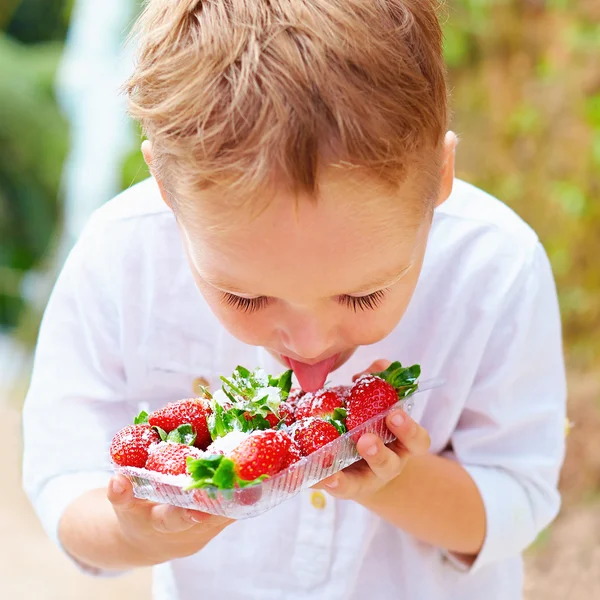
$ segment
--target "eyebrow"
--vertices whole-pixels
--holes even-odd
[[[404,267],[387,273],[366,285],[362,286],[358,289],[351,292],[346,292],[342,294],[334,294],[338,296],[367,294],[390,287],[399,281],[409,270],[412,266],[412,263]],[[223,292],[248,296],[255,297],[260,297],[260,294],[252,294],[242,290],[226,281],[218,279],[214,279],[210,280],[206,279],[207,283]]]

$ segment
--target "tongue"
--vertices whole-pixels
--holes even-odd
[[[313,392],[321,389],[324,385],[327,377],[333,368],[338,356],[334,356],[315,364],[310,365],[288,358],[289,363],[295,374],[302,389],[307,392]]]

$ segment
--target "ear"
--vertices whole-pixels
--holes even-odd
[[[153,154],[152,153],[152,143],[148,140],[142,141],[141,149],[144,159],[148,167],[158,186],[163,200],[172,211],[173,207],[172,204],[168,196],[165,191],[164,187],[161,180],[157,175],[152,165]]]
[[[450,131],[445,136],[443,152],[443,160],[441,178],[441,183],[439,195],[436,203],[436,207],[446,201],[452,192],[455,175],[455,156],[458,139],[454,132]]]

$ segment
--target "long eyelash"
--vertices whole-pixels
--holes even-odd
[[[264,296],[256,298],[247,298],[227,293],[222,293],[222,300],[226,305],[246,313],[253,313],[265,307],[269,302],[269,298]]]
[[[359,310],[373,310],[380,306],[384,299],[387,290],[379,290],[366,296],[354,297],[356,296],[340,296],[339,301],[356,312]]]

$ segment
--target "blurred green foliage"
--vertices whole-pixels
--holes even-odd
[[[458,175],[502,199],[533,226],[548,252],[556,277],[563,316],[566,342],[571,360],[588,365],[600,360],[600,4],[597,0],[454,0],[448,3],[445,29],[446,53],[454,114],[453,128],[463,140],[458,153]]]
[[[30,46],[26,46],[0,34],[0,240],[0,324],[15,326],[23,307],[19,291],[23,275],[37,263],[48,248],[57,225],[59,212],[58,195],[63,161],[67,150],[67,126],[56,105],[53,94],[53,77],[61,49],[60,45],[52,42]]]
[[[600,78],[600,2],[596,0],[449,0],[445,9],[445,45],[454,114],[453,128],[463,140],[458,152],[458,175],[494,194],[511,206],[535,228],[550,255],[557,281],[564,320],[566,340],[573,360],[589,363],[600,358]],[[57,59],[57,48],[19,48],[4,39],[0,45],[0,142],[4,156],[0,156],[0,215],[2,242],[0,246],[0,268],[7,263],[16,269],[29,268],[42,254],[48,243],[49,227],[56,225],[58,184],[65,147],[65,127],[51,99],[50,76]],[[15,9],[9,22],[0,22],[23,41],[36,43],[62,37],[71,0],[4,0]],[[139,151],[125,159],[122,180],[124,188],[148,176]],[[6,169],[6,157],[11,158],[11,167]],[[0,313],[0,323],[8,318]]]

